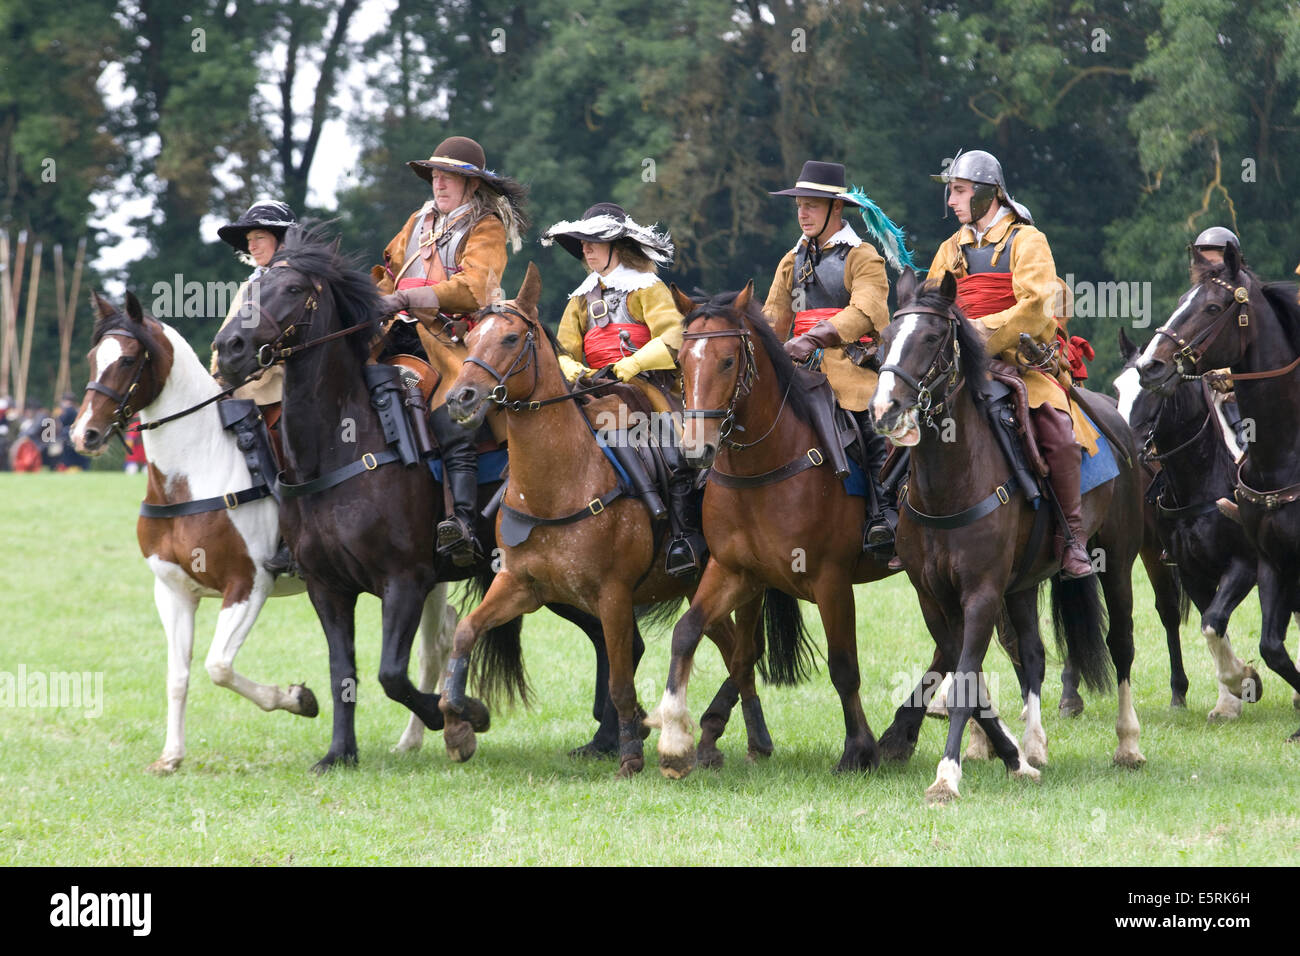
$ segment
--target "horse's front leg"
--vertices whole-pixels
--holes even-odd
[[[430,592],[425,602],[418,632],[421,639],[417,645],[418,676],[417,687],[423,693],[434,693],[451,648],[451,641],[458,622],[458,616],[454,607],[447,603],[447,582],[439,582]],[[419,717],[411,713],[406,727],[393,750],[397,752],[417,751],[421,748],[426,727]]]
[[[670,666],[664,694],[659,706],[646,721],[647,725],[660,728],[658,747],[661,772],[667,777],[678,779],[689,774],[696,761],[694,729],[687,705],[687,690],[695,651],[706,628],[711,629],[748,597],[754,588],[743,575],[726,570],[714,559],[710,559],[688,609],[673,630]]]
[[[764,641],[758,626],[763,604],[761,599],[756,598],[736,609],[734,616],[735,624],[731,627],[732,649],[727,663],[729,675],[700,719],[701,736],[697,761],[701,766],[720,767],[723,759],[715,744],[724,731],[735,704],[740,701],[747,734],[747,760],[752,761],[772,756],[774,748],[765,721],[755,684],[755,667],[764,650]],[[716,630],[710,630],[705,633],[713,640]]]
[[[194,617],[199,599],[187,589],[171,587],[160,578],[156,578],[154,592],[156,607],[166,635],[168,647],[167,682],[167,726],[164,746],[161,756],[146,769],[151,773],[168,774],[179,768],[185,754],[185,718],[189,673],[192,656],[194,629]]]
[[[1276,567],[1261,556],[1258,568],[1258,583],[1261,608],[1260,652],[1266,664],[1300,693],[1300,672],[1287,653],[1285,645],[1286,632],[1291,612],[1295,605],[1295,587],[1288,582],[1284,582]],[[1300,729],[1288,738],[1291,742],[1300,741]]]
[[[1039,629],[1037,606],[1038,600],[1038,588],[1027,589],[1006,596],[1007,616],[1019,640],[1018,651],[1021,664],[1025,719],[1026,723],[1022,745],[1026,759],[1034,767],[1046,767],[1048,760],[1048,743],[1041,716],[1041,700],[1042,686],[1045,676],[1045,652]]]
[[[1216,705],[1206,719],[1213,722],[1234,720],[1240,716],[1243,702],[1257,702],[1262,688],[1258,672],[1234,654],[1227,632],[1228,621],[1232,613],[1255,585],[1255,569],[1238,560],[1233,560],[1221,578],[1211,600],[1202,617],[1202,632],[1215,665],[1219,693]]]
[[[430,730],[441,730],[444,719],[439,707],[439,695],[418,690],[409,678],[410,654],[415,634],[423,615],[428,592],[423,583],[413,576],[387,579],[382,593],[382,623],[383,635],[378,680],[388,697],[408,708]]]
[[[318,704],[314,694],[304,685],[291,685],[288,691],[281,690],[277,685],[265,685],[249,679],[234,670],[234,660],[256,621],[269,594],[271,584],[270,575],[260,571],[253,590],[242,600],[232,601],[233,586],[227,593],[226,602],[218,615],[215,633],[205,664],[208,673],[214,684],[230,689],[251,700],[266,712],[281,709],[306,717],[318,716]]]
[[[315,773],[327,772],[337,762],[354,766],[359,758],[355,733],[355,711],[358,691],[355,661],[355,608],[357,592],[345,593],[329,590],[313,578],[308,578],[308,594],[324,630],[328,646],[333,710],[332,740],[329,750],[312,768]]]
[[[893,721],[880,738],[878,748],[883,760],[906,762],[912,756],[919,738],[920,727],[940,688],[945,686],[946,676],[957,663],[946,654],[945,648],[949,642],[949,625],[941,606],[928,594],[918,591],[918,599],[927,628],[936,644],[931,664],[914,689],[896,710]]]
[[[862,708],[855,622],[855,605],[851,581],[837,570],[821,573],[813,589],[827,640],[830,678],[841,700],[846,735],[843,754],[834,769],[836,773],[850,771],[868,771],[876,768],[880,761],[879,750]]]
[[[480,635],[491,629],[537,609],[541,605],[533,590],[510,571],[502,571],[495,576],[481,604],[458,625],[443,680],[444,692],[438,704],[444,717],[444,744],[452,761],[462,762],[472,758],[477,746],[473,723],[478,721],[481,702],[467,696],[466,689],[470,654]]]

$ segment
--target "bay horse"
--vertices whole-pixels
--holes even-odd
[[[796,377],[796,370],[753,297],[752,281],[741,291],[697,301],[672,286],[675,304],[684,317],[685,336],[681,356],[685,403],[684,452],[693,465],[711,468],[703,501],[703,529],[712,554],[689,608],[674,628],[667,686],[654,719],[662,728],[658,746],[661,770],[672,778],[689,772],[696,748],[685,702],[693,658],[702,633],[771,588],[817,604],[826,634],[830,675],[843,709],[846,737],[835,771],[870,770],[879,765],[878,749],[861,704],[853,585],[889,577],[888,565],[862,552],[865,499],[848,493],[829,465],[830,450],[820,448],[809,405],[816,399]]]
[[[1259,701],[1263,688],[1257,671],[1235,655],[1226,630],[1231,614],[1255,587],[1258,558],[1242,527],[1219,512],[1215,501],[1231,492],[1236,476],[1235,460],[1223,441],[1223,424],[1201,378],[1181,382],[1166,396],[1140,388],[1136,364],[1141,352],[1120,330],[1120,345],[1126,368],[1116,380],[1121,412],[1144,445],[1143,459],[1159,468],[1159,494],[1151,508],[1161,544],[1177,567],[1179,583],[1201,614],[1201,629],[1215,667],[1219,698],[1207,717],[1210,722],[1232,721],[1241,716],[1244,702]]]
[[[281,687],[258,683],[234,671],[234,661],[268,597],[302,593],[303,582],[288,575],[275,580],[262,565],[276,550],[279,509],[268,493],[246,497],[254,482],[233,433],[223,428],[212,402],[221,391],[184,338],[176,330],[145,313],[136,297],[128,291],[123,311],[97,293],[91,295],[95,321],[88,360],[90,379],[70,435],[79,453],[98,457],[138,411],[143,428],[141,433],[148,461],[148,482],[143,511],[157,514],[190,502],[208,502],[203,511],[172,516],[141,515],[136,525],[140,549],[155,577],[154,600],[168,640],[167,731],[161,756],[147,768],[154,773],[177,771],[186,753],[185,715],[196,611],[202,596],[220,597],[222,604],[205,666],[212,681],[250,699],[265,711],[281,710],[311,718],[319,713],[315,695],[303,684]],[[183,421],[162,421],[196,407]]]
[[[1220,368],[1230,368],[1242,419],[1254,423],[1255,438],[1232,479],[1246,537],[1258,554],[1256,570],[1261,610],[1260,653],[1270,668],[1300,693],[1300,671],[1287,654],[1285,639],[1290,616],[1300,608],[1300,510],[1293,504],[1300,499],[1300,448],[1295,441],[1300,419],[1300,307],[1295,283],[1264,283],[1242,263],[1235,247],[1225,247],[1223,263],[1212,263],[1197,252],[1193,265],[1193,283],[1165,324],[1155,334],[1136,364],[1142,386],[1168,396],[1183,376],[1199,376]],[[1300,740],[1299,729],[1288,740]]]
[[[511,469],[496,529],[505,564],[479,606],[457,625],[441,705],[447,719],[443,739],[453,760],[468,760],[477,748],[473,730],[463,719],[463,688],[467,657],[481,634],[502,622],[534,610],[545,601],[562,601],[599,616],[606,636],[610,666],[609,691],[619,717],[620,777],[630,777],[644,768],[643,739],[649,734],[633,681],[635,665],[631,650],[635,608],[649,604],[671,608],[695,590],[696,579],[669,577],[663,557],[664,529],[653,525],[644,504],[626,494],[612,461],[601,449],[593,429],[567,387],[557,359],[558,344],[536,315],[542,282],[531,262],[516,299],[482,310],[467,340],[469,355],[447,398],[453,419],[476,425],[492,403],[505,408]],[[729,676],[703,718],[710,736],[707,760],[701,747],[702,762],[717,765],[722,757],[713,745],[738,697],[742,699],[750,754],[769,754],[772,748],[754,687],[753,670],[760,649],[753,636],[761,608],[756,601],[739,610],[735,623],[723,618],[709,632],[728,663]],[[784,661],[791,629],[773,624],[772,655]],[[767,607],[769,622],[798,610],[773,597]],[[773,673],[789,670],[772,663]]]
[[[230,322],[215,339],[222,377],[236,384],[277,358],[286,364],[281,422],[285,463],[282,479],[281,532],[294,553],[329,644],[334,723],[330,748],[313,769],[322,773],[337,763],[356,764],[355,710],[357,697],[354,614],[357,597],[365,591],[381,598],[383,632],[379,682],[388,696],[404,705],[430,730],[444,727],[439,694],[413,686],[408,674],[411,645],[426,597],[437,583],[491,576],[490,556],[466,569],[434,554],[434,528],[442,513],[443,496],[428,466],[395,467],[396,454],[389,450],[362,373],[378,330],[378,295],[368,276],[356,269],[318,232],[294,227],[259,281],[255,321]],[[528,699],[516,619],[490,634],[480,683]],[[571,608],[552,607],[557,614],[583,627],[599,650],[604,644],[596,622]],[[491,719],[483,701],[466,697],[465,713],[478,729],[486,730]],[[494,486],[480,486],[481,505],[491,498]]]
[[[872,405],[877,430],[895,443],[912,447],[906,498],[900,514],[896,548],[919,598],[923,615],[937,648],[932,670],[955,673],[947,704],[951,716],[945,749],[926,799],[934,804],[958,798],[964,728],[973,716],[1012,775],[1037,780],[1041,774],[1031,763],[1046,761],[1046,739],[1041,727],[1041,688],[1045,662],[1038,628],[1037,595],[1040,582],[1060,569],[1048,534],[1033,534],[1034,513],[1011,478],[986,495],[982,492],[1010,470],[985,413],[990,373],[982,336],[955,304],[956,282],[950,273],[937,283],[920,284],[916,275],[907,269],[898,280],[899,307],[882,337],[880,353],[885,356]],[[1140,545],[1141,501],[1132,436],[1115,407],[1101,396],[1079,390],[1089,415],[1113,443],[1120,475],[1083,495],[1083,520],[1094,555],[1105,559],[1097,576],[1052,582],[1056,634],[1087,686],[1103,690],[1111,681],[1106,645],[1118,679],[1117,764],[1133,767],[1144,763],[1129,681],[1133,657],[1131,569]],[[1020,657],[1029,681],[1025,751],[1012,737],[989,701],[981,670],[990,638],[1003,608],[1019,639]],[[902,704],[879,743],[886,758],[906,759],[914,750],[925,707],[917,692]],[[1100,577],[1110,624],[1103,643],[1103,613],[1097,591]],[[1035,536],[1037,550],[1026,555]]]

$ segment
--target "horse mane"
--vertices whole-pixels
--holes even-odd
[[[989,378],[989,366],[990,358],[985,348],[984,340],[973,323],[953,300],[941,292],[939,280],[929,280],[918,287],[912,301],[899,304],[896,315],[903,314],[912,306],[944,313],[951,312],[956,318],[956,333],[961,355],[961,371],[977,407],[983,408],[987,392],[985,385]]]
[[[789,396],[788,403],[797,416],[807,424],[813,421],[809,396],[803,388],[791,386],[796,376],[796,367],[785,351],[774,330],[767,320],[758,301],[752,298],[743,316],[743,324],[735,319],[736,312],[732,307],[739,291],[717,293],[699,304],[683,318],[683,328],[687,331],[693,322],[706,317],[718,317],[727,320],[736,328],[748,327],[750,332],[757,337],[774,369],[778,390]]]
[[[1265,298],[1276,313],[1291,345],[1300,353],[1300,286],[1293,282],[1280,281],[1262,284],[1262,288]]]
[[[97,316],[92,330],[91,349],[97,346],[106,334],[112,331],[121,329],[140,340],[147,351],[152,355],[160,354],[162,350],[157,337],[149,327],[148,321],[159,321],[147,312],[143,312],[145,322],[137,323],[133,321],[122,307],[117,307],[109,316]]]
[[[362,363],[368,359],[371,339],[382,331],[378,305],[379,295],[370,275],[359,268],[359,257],[341,254],[337,242],[326,233],[328,223],[295,224],[287,229],[284,241],[268,265],[284,262],[296,269],[329,285],[338,308],[343,326],[367,323],[369,334],[356,334],[345,337],[347,342]]]

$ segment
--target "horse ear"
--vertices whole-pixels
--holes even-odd
[[[1121,356],[1126,365],[1139,351],[1137,345],[1132,342],[1127,336],[1122,326],[1118,332],[1119,345]]]
[[[955,276],[949,271],[945,271],[939,290],[944,297],[952,301],[956,301],[957,291],[957,281]]]
[[[530,261],[527,267],[526,273],[515,301],[517,306],[526,313],[530,314],[535,313],[542,289],[540,275],[534,263]]]
[[[1241,261],[1236,247],[1230,243],[1225,245],[1224,250],[1224,262],[1229,277],[1236,277],[1241,267]]]
[[[671,283],[669,288],[675,305],[677,309],[682,316],[686,316],[696,308],[696,302],[677,287],[675,283]]]
[[[732,304],[732,308],[737,312],[744,313],[748,310],[753,294],[754,284],[752,278],[735,298]]]
[[[90,299],[90,304],[96,315],[96,320],[103,320],[108,318],[116,312],[115,307],[102,295],[97,291],[92,291]]]
[[[143,323],[143,310],[139,301],[133,293],[129,291],[126,294],[126,310],[129,317],[136,323]]]
[[[904,267],[896,284],[897,302],[910,301],[914,296],[918,281],[918,274],[911,268]]]

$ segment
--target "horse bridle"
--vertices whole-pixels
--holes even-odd
[[[137,411],[130,409],[129,403],[137,388],[147,365],[151,367],[151,355],[145,342],[136,334],[126,329],[111,329],[103,335],[113,335],[133,339],[140,345],[139,361],[127,386],[125,392],[119,392],[96,380],[88,383],[83,391],[99,392],[118,404],[110,426],[110,441],[112,433],[120,435],[129,427],[130,421]]]
[[[749,394],[757,377],[757,367],[752,339],[747,328],[736,328],[683,333],[683,341],[730,337],[738,337],[742,339],[744,365],[737,375],[736,383],[728,405],[721,409],[684,409],[683,418],[722,419],[719,429],[719,441],[731,448],[744,449],[757,444],[770,435],[785,406],[790,386],[788,385],[782,401],[782,406],[768,431],[756,441],[747,443],[737,443],[729,437],[735,426],[736,407],[740,400]]]
[[[512,307],[501,304],[491,304],[479,314],[503,314],[517,316],[527,328],[520,350],[504,373],[500,373],[492,366],[473,356],[466,356],[461,365],[474,365],[486,371],[497,383],[487,397],[496,404],[517,409],[540,407],[544,403],[527,401],[537,388],[539,380],[536,333],[532,320]],[[522,399],[511,401],[507,399],[508,388],[507,381],[521,372],[533,367],[533,385]]]
[[[1228,325],[1229,320],[1236,317],[1238,327],[1247,329],[1250,325],[1248,307],[1250,291],[1245,285],[1235,287],[1217,277],[1210,277],[1210,281],[1232,292],[1235,307],[1225,311],[1190,341],[1185,341],[1170,323],[1157,329],[1153,335],[1166,337],[1177,346],[1176,363],[1179,373],[1186,379],[1201,378],[1194,371],[1205,354]],[[1185,359],[1190,365],[1191,371],[1185,371],[1183,365]]]
[[[960,377],[960,342],[957,333],[958,318],[950,312],[941,312],[936,309],[900,308],[897,314],[922,314],[935,316],[948,322],[948,331],[945,339],[936,350],[934,359],[918,381],[898,365],[888,364],[880,366],[880,375],[889,371],[917,393],[916,402],[906,410],[918,409],[925,424],[930,427],[936,427],[936,417],[940,415],[961,386]],[[946,376],[946,382],[943,393],[936,403],[934,396],[934,387]]]

